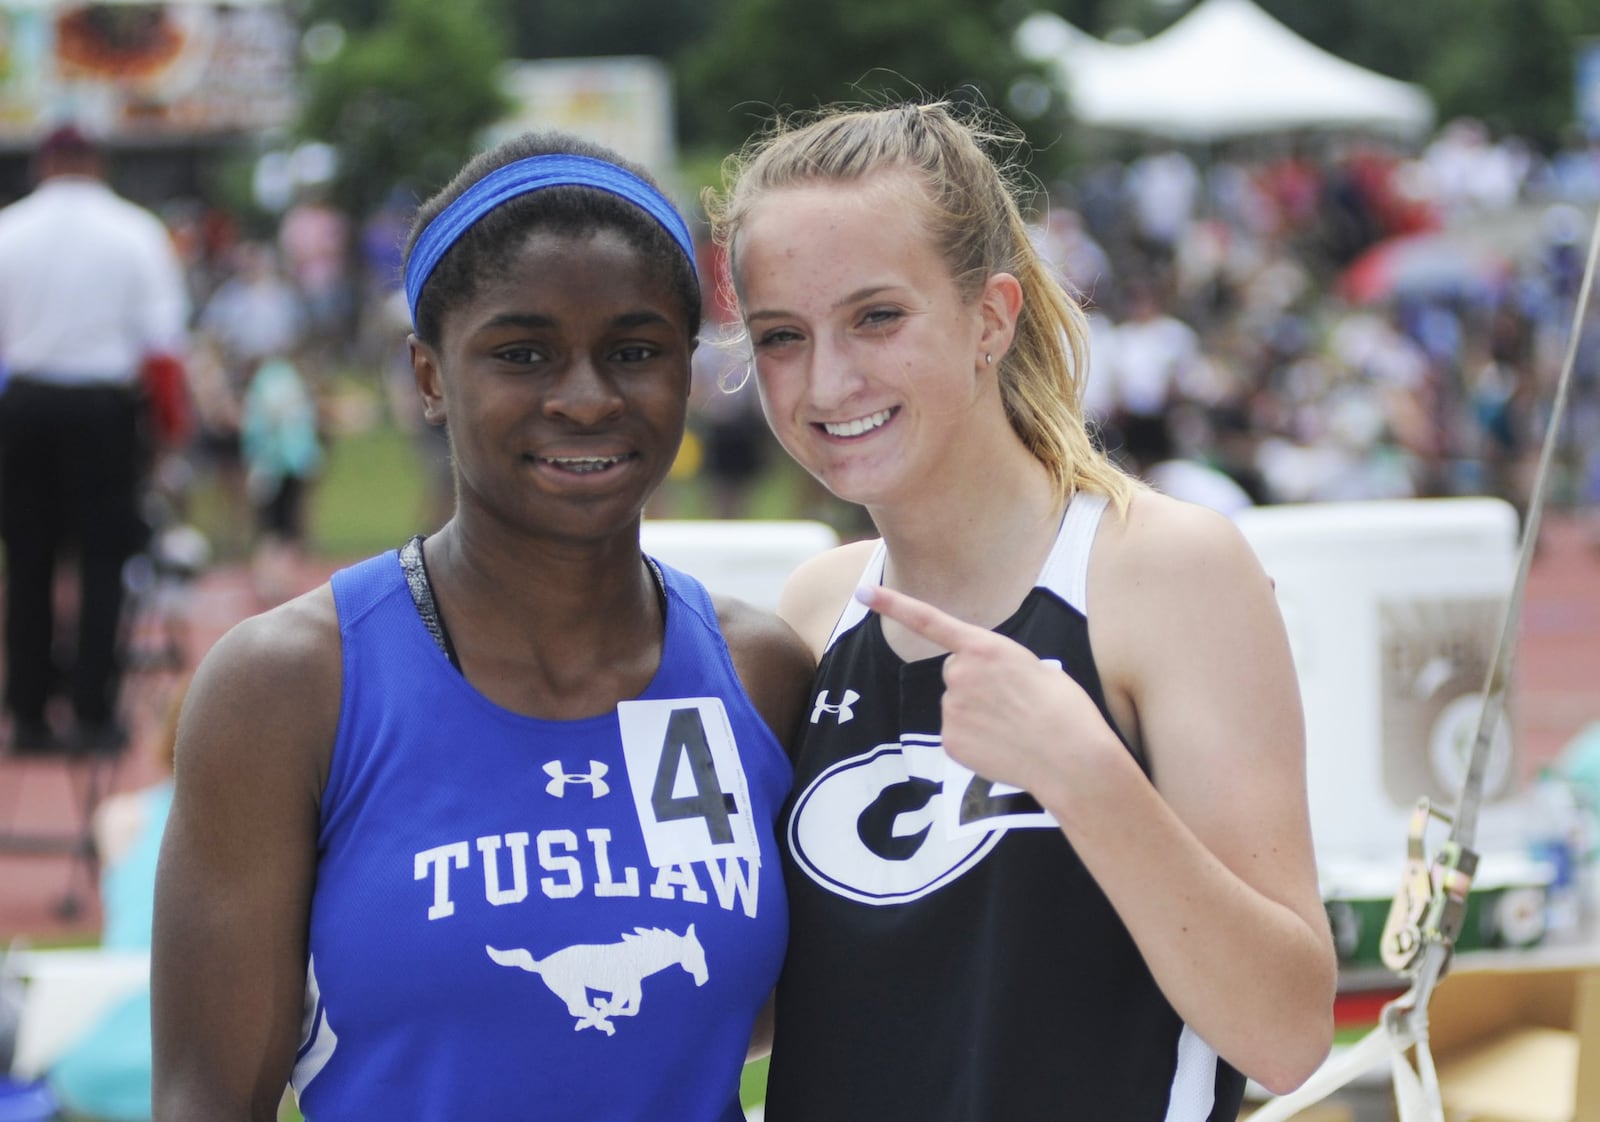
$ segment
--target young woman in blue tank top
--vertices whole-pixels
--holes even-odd
[[[766,1117],[771,1122],[840,1122],[889,1116],[931,1122],[1068,1119],[1132,1122],[1232,1122],[1248,1075],[1279,1091],[1303,1081],[1330,1046],[1335,962],[1311,853],[1298,685],[1270,584],[1240,534],[1223,517],[1143,488],[1094,448],[1082,416],[1085,316],[1032,246],[1017,205],[979,139],[994,126],[960,120],[944,103],[827,112],[766,134],[712,205],[715,234],[727,248],[769,423],[790,454],[839,497],[865,505],[882,537],[821,555],[793,575],[779,608],[821,659],[783,829],[792,937],[780,987]]]
[[[272,1119],[287,1084],[309,1122],[380,1119],[739,1120],[738,1082],[782,960],[788,923],[774,826],[793,774],[783,744],[799,720],[814,663],[803,643],[773,615],[709,595],[698,582],[640,554],[641,511],[674,460],[683,431],[701,301],[686,224],[642,171],[570,136],[530,134],[479,156],[418,212],[405,256],[412,364],[428,422],[447,426],[455,471],[456,511],[439,532],[337,573],[329,584],[237,626],[203,660],[181,721],[173,807],[160,864],[153,962],[156,1117],[174,1122]]]

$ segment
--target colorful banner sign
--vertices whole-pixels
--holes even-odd
[[[289,124],[295,111],[295,68],[298,34],[288,14],[276,3],[45,3],[0,5],[0,141],[28,141],[56,123],[68,118],[103,136],[116,139],[178,139],[274,128]]]

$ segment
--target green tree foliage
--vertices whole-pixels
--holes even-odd
[[[1011,30],[1027,9],[1013,0],[730,0],[712,33],[697,47],[683,52],[676,62],[685,143],[724,151],[737,145],[776,112],[801,111],[837,101],[868,102],[922,93],[979,103],[1004,111],[1015,82],[1039,79],[1037,71],[1011,49]],[[1036,147],[1049,151],[1059,138],[1047,112],[1022,123]]]
[[[337,201],[355,215],[367,214],[396,184],[410,184],[422,195],[436,190],[474,152],[478,135],[507,111],[510,105],[496,77],[507,55],[503,28],[482,0],[392,0],[382,17],[365,29],[349,31],[345,47],[329,61],[311,66],[300,130],[305,137],[333,143],[340,152],[341,168],[334,189]]]
[[[296,11],[302,22],[307,24],[319,21],[333,22],[350,31],[361,31],[370,29],[383,21],[393,6],[393,0],[289,0],[290,8]]]
[[[581,4],[566,0],[513,0],[508,6],[508,20],[519,57],[526,59],[642,55],[669,60],[685,47],[704,38],[713,27],[725,0],[585,0]]]
[[[1583,0],[1430,0],[1425,4],[1402,4],[1387,0],[1346,0],[1336,5],[1317,0],[1262,0],[1262,6],[1288,25],[1326,49],[1372,69],[1423,84],[1435,96],[1441,121],[1463,114],[1482,118],[1498,132],[1516,133],[1547,146],[1557,142],[1574,117],[1574,46],[1581,35],[1600,34],[1600,8]]]
[[[703,38],[715,24],[726,0],[536,0],[489,0],[495,13],[505,27],[514,57],[528,60],[639,54],[668,60],[682,48]],[[394,0],[291,0],[305,21],[330,20],[350,30],[367,29],[383,21]]]

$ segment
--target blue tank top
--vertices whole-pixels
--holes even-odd
[[[343,646],[343,703],[321,813],[317,881],[311,908],[306,1013],[292,1084],[308,1122],[377,1119],[741,1120],[738,1085],[752,1025],[776,980],[787,939],[787,911],[775,838],[775,820],[791,779],[791,765],[737,679],[708,593],[697,581],[664,565],[666,632],[660,667],[643,695],[599,717],[567,721],[538,720],[504,710],[473,689],[430,636],[409,593],[396,551],[336,573],[332,581]]]

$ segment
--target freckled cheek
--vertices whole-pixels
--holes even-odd
[[[764,400],[768,398],[782,398],[784,391],[783,387],[785,375],[782,365],[769,358],[757,357],[751,357],[750,371],[758,391]]]
[[[798,366],[758,361],[754,365],[755,385],[765,417],[771,427],[781,432],[782,427],[791,417],[804,399],[805,381],[803,371]]]
[[[813,432],[808,425],[792,418],[786,420],[776,415],[771,407],[764,404],[764,413],[770,430],[781,447],[803,467],[810,470],[815,468],[817,451],[815,443],[810,438]]]
[[[892,340],[874,340],[857,356],[859,369],[870,373],[879,385],[894,389],[906,390],[921,376],[925,376],[930,360],[936,360],[937,356],[925,356],[894,345]]]

